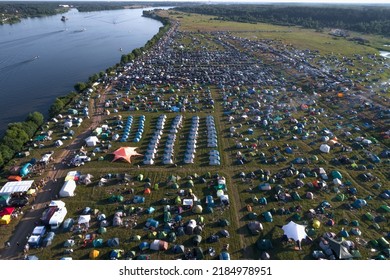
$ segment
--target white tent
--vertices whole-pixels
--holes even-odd
[[[55,144],[56,147],[59,147],[63,145],[63,142],[60,140],[56,140],[54,144]]]
[[[31,187],[34,182],[34,180],[28,180],[24,181],[14,181],[8,182],[1,188],[0,193],[1,194],[11,194],[17,192],[27,192]]]
[[[326,144],[322,144],[320,147],[320,151],[324,153],[329,153],[330,151],[330,146]]]
[[[85,139],[86,144],[89,148],[90,147],[98,145],[96,144],[99,143],[99,139],[95,136],[89,136],[89,137]]]
[[[296,241],[301,241],[301,240],[306,238],[307,235],[305,230],[305,226],[294,223],[296,222],[291,221],[290,222],[282,227],[282,228],[284,231],[284,233],[287,237],[292,239]]]
[[[76,182],[73,180],[69,180],[65,182],[60,191],[59,194],[60,197],[69,197],[74,196],[74,192],[76,188]]]
[[[78,224],[84,224],[89,227],[89,223],[91,218],[91,215],[80,215],[78,220]]]

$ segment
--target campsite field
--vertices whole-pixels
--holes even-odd
[[[72,129],[75,134],[60,147],[53,147],[53,141],[69,134],[69,130],[64,130],[62,121],[57,122],[50,121],[44,129],[53,131],[52,140],[30,150],[29,158],[15,158],[8,166],[21,165],[32,158],[38,158],[52,150],[58,162],[49,164],[41,174],[32,174],[35,181],[46,178],[49,171],[56,170],[55,185],[60,188],[68,171],[74,170],[94,177],[89,185],[78,184],[75,196],[64,198],[69,216],[76,221],[87,207],[91,210],[92,218],[87,232],[58,230],[51,246],[30,249],[29,253],[44,259],[58,259],[67,256],[77,259],[89,259],[92,249],[100,252],[96,259],[109,259],[113,249],[123,250],[123,258],[146,257],[153,259],[168,259],[187,258],[181,253],[173,253],[171,249],[175,243],[191,249],[196,247],[193,242],[194,235],[183,234],[171,242],[167,251],[140,250],[139,244],[157,239],[169,240],[170,229],[164,225],[164,210],[171,206],[172,219],[180,215],[184,225],[192,218],[203,225],[201,248],[205,251],[213,247],[216,255],[205,253],[204,259],[217,259],[227,244],[231,259],[260,259],[266,251],[272,259],[313,259],[313,251],[321,250],[319,244],[324,233],[331,232],[355,243],[354,254],[359,259],[386,257],[386,250],[373,241],[382,238],[389,240],[389,213],[384,206],[389,205],[388,200],[380,196],[388,188],[389,174],[389,141],[384,134],[389,128],[388,110],[390,94],[388,85],[389,73],[388,62],[379,59],[378,49],[387,39],[365,35],[370,43],[361,45],[343,38],[332,37],[327,31],[318,32],[301,28],[219,21],[206,16],[160,11],[161,15],[179,21],[178,36],[172,46],[175,51],[180,48],[187,58],[193,53],[235,51],[241,52],[251,68],[253,63],[266,72],[264,80],[255,85],[240,81],[237,85],[223,88],[214,84],[197,84],[178,86],[187,77],[179,77],[176,83],[150,85],[136,84],[129,89],[119,87],[116,79],[108,82],[108,87],[98,86],[88,97],[80,96],[69,108],[79,104],[90,107],[91,117]],[[315,66],[319,69],[327,68],[354,81],[349,90],[341,81],[339,87],[325,90],[316,85],[317,81],[302,70],[291,66],[280,58],[279,53]],[[124,146],[137,147],[137,152],[144,155],[155,131],[157,119],[163,114],[167,117],[153,166],[144,164],[144,156],[132,157],[130,162],[113,161],[113,151]],[[95,147],[83,147],[92,160],[79,167],[66,167],[61,160],[68,161],[84,142],[73,142],[82,133],[91,134],[93,129],[106,124],[111,132],[107,136],[99,135],[100,143]],[[281,227],[291,220],[306,226],[310,241],[304,242],[300,251],[296,250],[296,242],[282,242],[283,231]],[[183,115],[182,126],[178,129],[172,164],[163,165],[162,155],[173,119],[178,115]],[[199,117],[199,134],[194,162],[190,164],[183,163],[192,121],[195,116]],[[198,214],[184,207],[182,213],[178,213],[181,200],[189,197],[192,192],[199,200],[204,212]],[[213,116],[218,139],[218,147],[208,148],[206,116]],[[130,115],[134,118],[127,142],[111,141],[113,134],[123,135],[123,127],[118,126],[118,120],[126,121]],[[0,228],[1,245],[11,238],[20,217]],[[218,179],[222,176],[226,181],[226,193],[229,197],[229,205],[221,203],[217,194]],[[185,111],[175,112],[162,106],[161,101],[188,105]],[[220,152],[220,165],[209,166],[209,152],[214,148]],[[143,136],[139,142],[134,142],[139,120],[142,114],[145,118]],[[257,234],[251,234],[247,226],[250,221],[261,222],[263,229]],[[318,168],[323,168],[329,177],[324,185],[317,187],[321,180]],[[146,223],[150,217],[160,222],[160,226],[155,229],[147,228]],[[113,227],[112,222],[117,211],[123,216],[121,225]],[[98,214],[105,214],[108,224],[102,233]],[[207,209],[206,198],[209,194],[215,199],[215,208]],[[65,242],[70,239],[74,240],[73,252],[66,253]],[[105,242],[112,238],[119,238],[120,245],[108,247]],[[328,153],[321,152],[318,147],[333,140]],[[116,174],[128,174],[130,179],[126,181],[113,179]],[[358,137],[372,140],[372,144],[364,145],[354,140]],[[332,170],[341,175],[342,184],[333,181]],[[363,200],[368,203],[363,207],[351,207],[356,200]],[[199,70],[213,64],[211,57],[209,62],[199,62]],[[144,196],[145,203],[133,203],[134,196]],[[92,239],[102,239],[102,246],[92,247]],[[267,44],[268,52],[256,49],[256,44]],[[379,155],[387,151],[378,162],[373,162],[371,155]],[[224,66],[234,69],[241,61],[230,62]],[[208,242],[208,238],[216,234],[220,237],[218,242]],[[362,180],[362,174],[372,174],[371,180]],[[231,237],[223,237],[220,230],[227,230]],[[254,120],[256,108],[261,121]],[[24,212],[33,211],[30,205],[25,207]],[[117,70],[116,75],[126,72],[122,68]],[[228,225],[221,225],[220,220],[228,220]],[[120,88],[116,93],[109,92],[114,87]],[[289,87],[282,91],[284,80]],[[253,87],[254,93],[247,94]],[[206,97],[213,102],[205,102]],[[269,186],[270,190],[260,190]],[[184,65],[172,65],[179,68]]]

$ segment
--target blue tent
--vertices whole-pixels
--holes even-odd
[[[144,241],[145,242],[140,243],[139,246],[139,247],[141,251],[145,251],[145,250],[149,249],[150,246],[149,243]]]
[[[355,200],[352,204],[352,207],[357,208],[362,208],[362,207],[367,205],[367,202],[365,200],[361,199],[359,199]]]
[[[209,196],[206,196],[206,202],[207,206],[212,207],[214,207],[214,200],[212,196],[211,195],[207,195]]]
[[[31,170],[32,164],[30,163],[26,163],[21,169],[19,174],[23,177],[29,174]]]
[[[147,219],[146,223],[146,227],[152,227],[157,228],[159,226],[159,222],[158,221],[151,218]]]
[[[221,260],[230,260],[230,255],[229,253],[224,251],[225,252],[221,252],[219,258]]]
[[[263,215],[266,221],[269,222],[273,222],[273,218],[271,213],[269,211],[264,213],[263,214]]]

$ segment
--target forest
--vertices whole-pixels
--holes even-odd
[[[337,28],[371,34],[390,36],[390,6],[368,5],[338,5],[336,6],[326,5],[250,5],[236,4],[238,5],[204,5],[177,7],[175,9],[183,12],[203,14],[215,16],[215,19],[222,20],[252,23],[260,22],[281,25],[292,25],[319,30],[326,28]]]

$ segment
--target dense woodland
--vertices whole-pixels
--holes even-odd
[[[233,20],[233,21],[254,23],[261,22],[282,25],[296,25],[314,29],[331,28],[337,28],[366,33],[390,36],[390,5],[384,6],[370,6],[366,5],[360,6],[327,6],[315,5],[311,6],[295,5],[200,5],[196,6],[177,7],[176,9],[185,12],[204,14],[216,16],[220,20]]]

